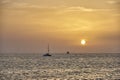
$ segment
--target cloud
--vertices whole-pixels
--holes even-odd
[[[91,8],[79,7],[69,7],[68,6],[67,11],[80,11],[91,12],[95,10]]]
[[[86,6],[84,1],[82,2],[78,5],[78,3],[76,2],[72,3],[68,2],[68,4],[64,5],[66,4],[62,5],[62,3],[57,4],[59,5],[54,4],[57,3],[60,1],[57,2],[56,0],[55,3],[54,2],[50,3],[46,3],[46,1],[40,1],[42,0],[38,1],[31,2],[29,1],[23,1],[25,2],[20,1],[16,0],[18,1],[6,0],[2,0],[2,4],[3,4],[5,8],[34,8],[38,9],[41,8],[39,9],[44,8],[53,9],[62,10],[64,12],[69,12],[80,11],[87,12],[102,11],[111,11],[115,10],[112,6],[112,8],[107,5],[103,6],[94,4],[94,6],[90,6],[92,3],[89,3],[89,5],[87,3]],[[108,0],[107,3],[112,4],[118,3],[117,2],[117,0],[116,1],[110,0]],[[103,3],[102,1],[101,3]],[[101,8],[98,8],[99,7]]]
[[[58,8],[59,7],[53,6],[50,7],[41,5],[35,4],[24,2],[18,2],[20,3],[16,2],[12,2],[5,0],[7,1],[2,1],[2,5],[4,5],[4,8],[23,8],[21,9],[26,8],[30,8],[43,9],[41,8],[45,9],[43,8],[47,9],[45,8],[54,9]]]
[[[116,4],[118,2],[116,1],[110,0],[106,2],[109,4]]]
[[[65,7],[61,8],[62,12],[106,12],[117,11],[117,9],[116,8],[112,9],[114,8],[108,9],[110,8],[106,9],[101,9],[91,8],[87,8],[82,6],[80,7]]]
[[[6,4],[12,2],[9,0],[2,0],[1,2],[2,4]]]

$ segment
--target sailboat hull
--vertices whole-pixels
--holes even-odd
[[[42,56],[53,56],[48,53],[47,53]]]

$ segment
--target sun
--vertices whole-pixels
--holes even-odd
[[[84,39],[81,40],[81,45],[85,45],[86,44],[86,40]]]

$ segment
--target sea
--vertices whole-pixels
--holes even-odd
[[[31,54],[24,53],[26,54],[17,54],[13,53],[15,54],[0,54],[0,80],[120,80],[120,54],[118,53],[80,53],[62,54],[64,53],[50,54],[53,56],[43,56],[43,54],[39,54],[35,53]]]

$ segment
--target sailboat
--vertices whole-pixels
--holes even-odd
[[[42,56],[51,56],[53,55],[49,54],[50,50],[49,49],[49,43],[48,45],[48,53],[47,53]]]

